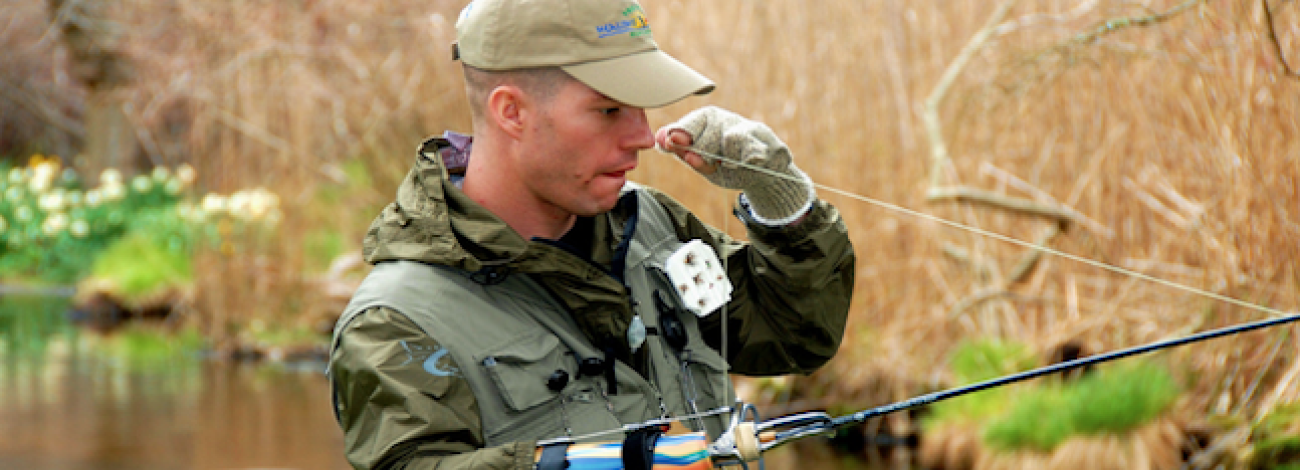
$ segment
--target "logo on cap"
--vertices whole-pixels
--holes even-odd
[[[626,19],[615,22],[607,23],[596,27],[598,38],[605,38],[624,34],[628,34],[634,38],[651,34],[651,32],[646,15],[640,6],[634,4],[623,11],[622,14]]]

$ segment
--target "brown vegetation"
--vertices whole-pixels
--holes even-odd
[[[991,2],[645,0],[659,45],[717,81],[718,91],[651,113],[652,125],[662,125],[696,106],[713,103],[765,121],[790,143],[801,166],[819,183],[1136,271],[1286,312],[1300,309],[1300,82],[1288,72],[1300,59],[1300,4],[1207,0],[1154,23],[1106,21],[1161,13],[1185,2],[1019,2],[999,21],[935,109],[949,157],[944,168],[934,168],[923,119],[924,101],[958,52],[999,6]],[[446,129],[469,130],[459,72],[448,51],[461,1],[348,2],[335,0],[206,2],[117,1],[110,16],[128,31],[120,46],[137,67],[133,84],[121,90],[148,157],[158,164],[192,163],[208,190],[272,187],[284,203],[283,233],[253,256],[212,251],[201,256],[198,308],[215,335],[232,335],[254,317],[284,322],[316,321],[332,309],[309,289],[308,265],[329,263],[305,259],[303,240],[312,230],[341,230],[354,249],[376,209],[391,198],[420,138]],[[1025,249],[822,191],[846,217],[860,258],[851,333],[837,359],[810,380],[824,397],[850,406],[879,404],[947,384],[941,370],[948,347],[966,336],[1007,336],[1045,350],[1071,340],[1098,352],[1259,318],[1259,312],[1052,256],[1018,269]],[[41,4],[4,0],[0,86],[0,150],[12,154],[40,146],[59,153],[74,147],[80,91],[66,80],[67,56],[56,47]],[[1245,413],[1300,399],[1300,344],[1297,335],[1265,330],[1170,352],[1195,380],[1190,410]],[[683,199],[708,221],[739,235],[744,231],[729,215],[733,194],[712,188],[670,159],[648,152],[633,177]],[[1057,222],[959,199],[928,200],[934,173],[945,186],[970,188],[1066,210],[1077,221],[1057,235]],[[316,194],[323,188],[347,184],[346,163],[362,161],[370,177],[339,204],[322,204]]]

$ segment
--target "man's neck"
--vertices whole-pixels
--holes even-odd
[[[522,176],[517,174],[507,165],[497,163],[495,169],[492,160],[497,156],[487,152],[500,151],[489,145],[481,145],[476,140],[461,188],[465,194],[501,219],[527,241],[535,238],[558,239],[571,229],[577,217],[537,198],[527,191],[522,181]]]

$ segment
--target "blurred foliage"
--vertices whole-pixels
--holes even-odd
[[[185,367],[192,367],[197,365],[192,359],[206,347],[206,341],[196,329],[185,329],[178,331],[138,324],[131,324],[119,331],[101,338],[97,342],[97,349],[105,357],[130,370],[139,372],[164,371]]]
[[[1096,369],[1073,381],[1040,380],[1016,386],[999,387],[936,403],[923,424],[929,429],[950,424],[975,424],[982,430],[984,442],[992,448],[1004,450],[1028,449],[1049,451],[1073,435],[1122,434],[1148,423],[1169,408],[1180,393],[1180,387],[1166,369],[1150,362],[1134,361]],[[966,342],[956,348],[950,362],[953,374],[964,385],[1030,369],[1037,365],[1036,359],[1023,345],[997,341]]]
[[[158,168],[148,175],[139,175],[126,182],[119,171],[108,170],[101,174],[98,186],[88,187],[80,175],[70,168],[63,168],[58,158],[34,155],[25,167],[0,167],[0,174],[5,176],[0,186],[0,278],[47,283],[70,283],[85,275],[99,252],[135,226],[148,226],[138,217],[141,213],[175,206],[193,178],[193,170],[185,167],[174,176],[168,169]]]
[[[950,358],[949,367],[956,381],[961,384],[970,384],[1031,369],[1038,366],[1038,359],[1024,344],[994,339],[964,341],[956,347]],[[951,420],[967,420],[978,421],[1001,412],[1007,405],[1007,395],[1013,391],[1011,387],[997,387],[936,403],[926,421],[927,427]]]
[[[259,188],[230,195],[208,194],[192,203],[191,186],[196,177],[194,169],[184,165],[174,171],[161,167],[126,180],[118,170],[107,169],[98,178],[98,185],[92,187],[73,169],[63,167],[59,158],[34,155],[25,167],[0,167],[0,247],[0,279],[18,279],[24,282],[64,284],[74,282],[90,274],[105,280],[128,297],[145,295],[163,288],[183,286],[193,281],[192,253],[202,245],[230,249],[229,239],[252,235],[266,238],[280,220],[278,196]]]
[[[1279,407],[1260,420],[1253,430],[1254,448],[1252,469],[1300,469],[1300,403],[1291,403]]]
[[[1152,363],[1138,361],[1102,368],[1075,381],[1063,383],[1046,383],[1024,389],[1008,407],[1005,413],[995,417],[985,425],[984,440],[993,448],[1011,450],[1028,448],[1048,452],[1073,435],[1122,434],[1148,423],[1166,411],[1180,393],[1180,388],[1168,371]]]
[[[188,253],[180,249],[160,243],[143,233],[133,232],[117,240],[95,259],[92,271],[93,277],[112,280],[116,293],[128,299],[136,299],[147,296],[157,291],[187,285],[193,281],[192,262]]]
[[[963,383],[973,383],[988,380],[1001,376],[1029,370],[1039,365],[1038,359],[1028,347],[1021,343],[992,339],[965,341],[955,349],[950,360],[950,367],[956,379]]]
[[[39,358],[45,354],[50,343],[61,339],[66,340],[73,338],[78,333],[68,323],[63,314],[70,307],[70,300],[65,297],[48,296],[0,295],[0,356],[8,360]]]

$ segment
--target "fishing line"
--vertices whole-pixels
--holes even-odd
[[[1287,316],[1286,312],[1167,280],[1054,249],[987,230],[971,226],[862,195],[812,181],[814,187],[889,210],[906,214],[955,228],[1046,253],[1116,273],[1140,279],[1250,309],[1270,314],[1275,317]],[[772,176],[793,181],[804,181],[794,176],[710,153],[688,146],[677,146],[678,149],[688,150],[712,161],[731,164]]]

